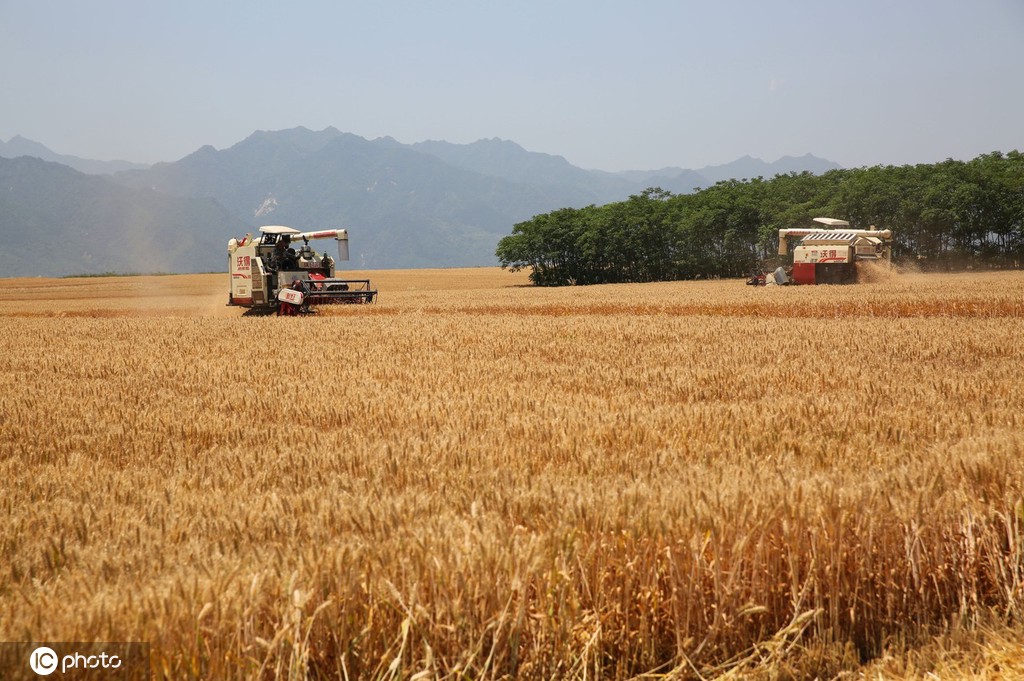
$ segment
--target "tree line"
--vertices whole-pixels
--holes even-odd
[[[744,276],[754,269],[776,266],[778,228],[816,226],[812,217],[827,216],[848,220],[854,229],[893,229],[894,260],[915,260],[923,269],[950,269],[982,264],[995,267],[1020,267],[1024,262],[1024,156],[1019,151],[990,153],[966,162],[949,159],[942,163],[835,170],[818,176],[807,172],[723,183],[678,196],[654,187],[621,202],[581,208],[562,208],[515,225],[512,234],[500,240],[496,253],[502,267],[513,271],[530,268],[532,282],[539,285],[588,284]]]

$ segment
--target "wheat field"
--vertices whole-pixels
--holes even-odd
[[[226,275],[0,281],[0,511],[0,639],[10,641],[150,641],[156,679],[359,678],[1010,678],[1024,674],[1024,390],[1024,273],[891,274],[857,286],[751,288],[733,280],[539,289],[526,286],[526,275],[488,269],[367,272],[381,293],[374,306],[334,306],[303,318],[251,317],[226,306]]]

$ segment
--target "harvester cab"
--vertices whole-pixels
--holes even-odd
[[[779,255],[789,255],[789,238],[800,238],[793,252],[791,281],[795,284],[828,284],[853,283],[857,281],[857,263],[861,261],[879,261],[887,264],[891,262],[892,235],[890,230],[879,230],[872,226],[869,230],[854,230],[846,220],[818,217],[814,221],[827,226],[825,228],[793,229],[779,229]]]
[[[377,293],[367,279],[344,279],[336,277],[336,262],[349,260],[348,237],[345,229],[304,232],[285,226],[263,226],[258,237],[248,234],[240,240],[232,238],[228,243],[230,285],[228,305],[245,306],[256,312],[271,313],[311,312],[315,306],[329,304],[363,304],[375,302]],[[326,252],[318,253],[308,244],[312,239],[334,239],[337,244],[337,260]]]

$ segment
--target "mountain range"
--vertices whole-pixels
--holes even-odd
[[[303,229],[348,227],[353,260],[349,265],[360,269],[495,265],[494,246],[518,222],[551,210],[620,201],[653,185],[681,194],[722,180],[807,171],[820,173],[840,166],[815,156],[785,157],[771,164],[747,156],[729,164],[692,170],[680,168],[614,173],[581,169],[559,156],[527,151],[510,140],[490,139],[462,145],[436,140],[404,145],[389,137],[370,140],[332,128],[314,132],[302,127],[278,131],[259,131],[225,150],[205,146],[178,161],[147,166],[119,161],[101,162],[57,154],[40,144],[18,137],[0,145],[0,162],[0,235],[10,247],[0,255],[0,276],[59,275],[74,273],[171,271],[182,272],[223,270],[226,242],[264,224],[285,224]],[[30,256],[41,251],[48,255],[41,259]]]

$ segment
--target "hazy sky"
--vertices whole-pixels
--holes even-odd
[[[438,138],[461,144],[492,136],[513,140],[529,150],[561,155],[580,167],[616,170],[719,164],[747,154],[768,160],[810,152],[848,166],[932,162],[1024,147],[1024,0],[677,0],[597,0],[281,2],[202,0],[0,0],[0,140],[20,134],[60,152],[91,158],[149,162],[178,159],[205,144],[225,149],[257,130],[333,127],[369,138],[388,135],[407,143]]]

